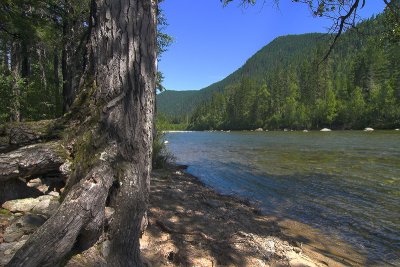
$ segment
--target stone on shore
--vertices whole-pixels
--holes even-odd
[[[364,131],[369,132],[375,131],[373,130],[375,129],[368,127],[364,129]]]
[[[36,205],[40,203],[40,200],[37,198],[26,198],[24,199],[19,199],[7,201],[2,205],[3,208],[10,211],[11,212],[15,213],[18,212],[28,212],[32,210]]]
[[[1,243],[0,246],[0,266],[4,266],[9,262],[16,252],[19,249],[24,245],[27,240],[27,238],[21,238],[21,240],[16,242],[8,243]]]
[[[328,128],[324,128],[319,131],[323,132],[331,132],[332,130]]]
[[[259,132],[263,132],[264,131],[263,128],[258,128],[254,131]]]
[[[48,218],[52,216],[61,204],[58,202],[58,198],[51,195],[47,195],[37,198],[41,201],[32,209],[32,213],[39,214],[46,216]]]
[[[44,195],[37,198],[30,198],[11,200],[6,202],[1,206],[5,209],[13,213],[25,213],[30,212],[43,215],[49,218],[56,211],[60,204],[59,205],[58,197],[50,195]]]
[[[17,220],[7,227],[4,233],[4,240],[6,243],[10,243],[18,241],[21,241],[21,238],[25,235],[29,235],[31,234],[47,220],[43,216],[32,214],[27,214],[22,216]]]

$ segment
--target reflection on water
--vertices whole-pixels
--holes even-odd
[[[176,157],[178,163],[189,165],[188,172],[200,178],[204,183],[222,193],[240,195],[259,202],[265,212],[301,221],[317,227],[328,233],[340,236],[354,246],[357,250],[366,254],[370,263],[400,265],[400,134],[393,131],[380,131],[369,133],[355,131],[322,133],[318,132],[269,132],[265,133],[243,132],[220,133],[216,132],[171,133],[166,136],[169,142],[169,149]]]

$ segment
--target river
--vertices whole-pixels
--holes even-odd
[[[176,158],[176,163],[188,165],[187,172],[197,177],[208,186],[223,194],[238,195],[258,203],[265,213],[292,219],[308,224],[330,235],[338,236],[353,246],[355,250],[363,254],[371,265],[387,265],[400,266],[400,131],[376,131],[372,132],[352,131],[335,131],[333,132],[203,132],[169,133],[164,136],[168,142],[168,149]]]

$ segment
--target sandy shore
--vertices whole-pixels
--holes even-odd
[[[234,197],[221,195],[203,185],[196,177],[186,174],[182,168],[176,167],[166,170],[157,170],[153,172],[149,212],[149,225],[141,240],[141,246],[143,254],[149,266],[317,266],[363,266],[365,261],[362,256],[352,250],[350,246],[333,237],[324,235],[319,231],[301,223],[261,214],[260,210],[245,201]]]

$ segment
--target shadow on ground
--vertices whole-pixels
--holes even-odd
[[[194,177],[175,169],[154,172],[152,179],[149,215],[149,226],[141,240],[142,252],[149,266],[276,266],[326,266],[363,265],[363,260],[361,256],[344,247],[339,252],[334,243],[328,246],[320,233],[311,231],[310,227],[300,223],[262,215],[259,209],[253,207],[247,202],[235,197],[220,195],[203,185]]]

